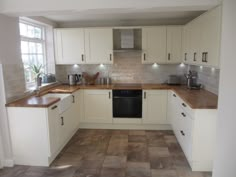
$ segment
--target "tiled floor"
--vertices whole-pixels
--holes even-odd
[[[39,167],[17,166],[13,168],[5,168],[4,170],[0,170],[0,176],[3,177],[211,177],[210,173],[191,172],[189,165],[172,131],[156,131],[112,130],[79,130],[59,155],[49,168],[43,167]]]

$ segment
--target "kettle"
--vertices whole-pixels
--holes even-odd
[[[79,80],[79,78],[77,74],[69,74],[68,77],[68,81],[69,85],[74,86],[72,85],[76,85],[76,84]]]

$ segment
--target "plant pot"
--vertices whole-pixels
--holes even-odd
[[[40,87],[42,84],[42,77],[36,77],[36,87]]]

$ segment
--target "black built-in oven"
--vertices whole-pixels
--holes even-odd
[[[113,90],[113,118],[142,118],[142,90]]]

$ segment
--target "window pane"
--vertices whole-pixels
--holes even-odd
[[[37,52],[38,54],[42,54],[43,52],[43,48],[41,43],[38,43],[36,44],[37,48]]]
[[[41,33],[42,35],[42,30],[40,28],[36,27],[34,29],[34,34],[35,38],[37,38],[41,39],[42,37]]]
[[[29,43],[29,53],[34,54],[36,54],[36,43],[30,42]]]
[[[27,36],[27,25],[22,23],[20,23],[20,35]]]
[[[24,41],[21,41],[21,53],[29,53],[28,46],[28,42]]]
[[[28,34],[27,32],[28,35],[27,36],[31,38],[35,37],[34,36],[34,27],[29,25],[28,26]]]

